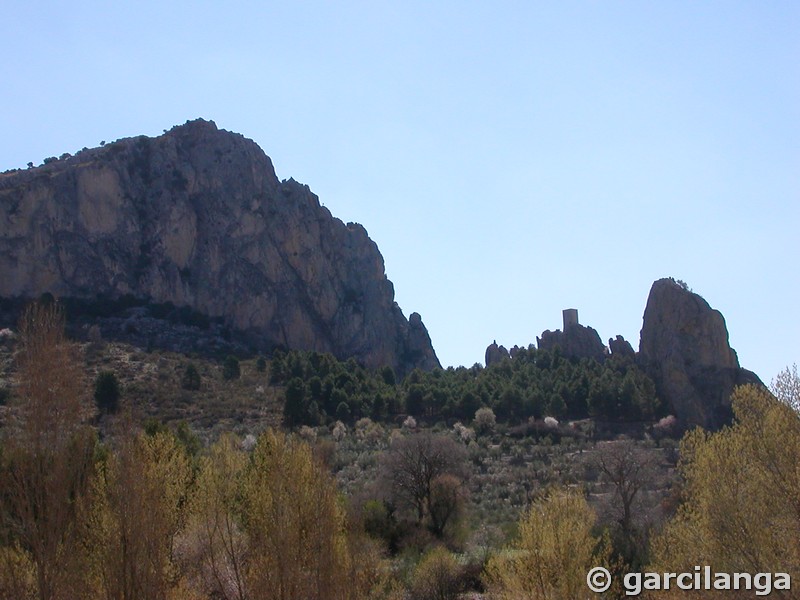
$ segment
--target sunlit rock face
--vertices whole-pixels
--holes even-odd
[[[393,284],[386,278],[382,255],[363,227],[335,219],[306,185],[277,179],[270,159],[251,139],[219,129],[212,122],[197,119],[156,138],[139,137],[122,140],[35,168],[0,175],[0,297],[37,297],[46,291],[61,297],[86,298],[132,296],[189,307],[208,316],[223,318],[232,328],[257,334],[264,345],[331,352],[341,358],[354,357],[371,367],[389,365],[402,373],[416,367],[430,369],[439,365],[425,327],[417,314],[409,323],[394,300]]]
[[[640,341],[639,362],[654,380],[659,396],[669,404],[675,414],[687,425],[698,425],[709,428],[716,428],[731,420],[730,395],[736,385],[761,382],[755,374],[740,367],[736,353],[730,346],[725,320],[720,312],[711,308],[703,298],[672,279],[661,279],[653,283],[644,314]]]

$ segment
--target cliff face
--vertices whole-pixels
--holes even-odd
[[[704,299],[671,279],[660,279],[653,284],[644,313],[639,355],[640,364],[654,380],[659,395],[670,404],[674,412],[685,424],[717,428],[731,419],[730,396],[735,386],[746,383],[760,383],[758,377],[751,372],[740,368],[736,353],[729,345],[727,328],[722,313],[712,309]]]
[[[184,306],[213,317],[222,317],[232,328],[257,333],[264,345],[332,352],[341,358],[354,356],[369,366],[390,365],[402,373],[414,367],[429,369],[439,364],[419,314],[408,322],[395,302],[393,286],[385,275],[382,256],[362,226],[336,220],[307,187],[292,180],[279,182],[269,158],[253,141],[217,128],[213,122],[198,120],[175,128],[159,138],[140,137],[123,140],[33,169],[0,175],[0,297],[36,297],[47,291],[57,296],[81,298],[132,296]]]

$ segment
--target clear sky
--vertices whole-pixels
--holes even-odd
[[[488,343],[528,345],[545,329],[560,328],[562,308],[579,308],[581,323],[595,327],[604,340],[620,333],[637,347],[646,299],[653,280],[669,275],[685,281],[726,317],[731,342],[743,364],[769,382],[783,367],[800,360],[798,257],[800,216],[800,4],[795,1],[745,2],[509,2],[440,1],[288,2],[33,2],[0,4],[0,171],[123,137],[155,134],[200,116],[255,140],[274,161],[278,176],[305,182],[339,219],[362,223],[381,249],[403,313],[421,312],[443,366],[481,362]]]

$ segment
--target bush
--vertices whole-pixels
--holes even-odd
[[[347,403],[343,402],[340,402],[337,407],[336,412],[336,416],[339,421],[347,421],[350,419],[351,413],[350,409]]]
[[[437,547],[426,554],[422,559],[414,572],[411,588],[411,597],[415,600],[453,600],[457,599],[462,590],[461,575],[461,569],[452,554],[442,547]]]
[[[196,367],[192,363],[188,363],[181,380],[181,385],[183,389],[193,391],[199,390],[201,386],[201,377]]]
[[[394,371],[391,366],[386,365],[382,368],[380,372],[381,377],[384,383],[389,386],[396,386],[396,376]]]
[[[266,360],[263,356],[259,356],[256,362],[256,370],[261,373],[265,372],[267,364]]]
[[[546,495],[534,502],[518,523],[519,533],[518,540],[511,546],[490,559],[485,570],[489,591],[495,598],[524,598],[532,600],[548,600],[554,598],[583,598],[586,587],[586,574],[593,566],[608,565],[608,546],[592,533],[597,517],[582,495],[572,490],[554,488]]]
[[[289,427],[295,427],[304,424],[308,424],[313,421],[310,417],[305,384],[302,379],[295,377],[289,381],[285,391],[285,397],[283,415],[285,425]]]
[[[230,355],[226,357],[226,358],[223,364],[223,378],[226,380],[238,379],[241,373],[240,368],[239,360],[234,356]]]
[[[332,432],[332,436],[336,442],[340,442],[346,437],[347,433],[347,429],[345,425],[341,421],[337,421],[334,426]]]
[[[474,419],[474,425],[478,432],[482,434],[489,433],[494,430],[496,423],[496,418],[494,412],[489,407],[483,407],[476,411]]]
[[[118,380],[115,374],[110,371],[104,371],[99,373],[95,381],[95,385],[94,398],[98,408],[101,412],[110,413],[116,413],[119,407],[120,389]]]

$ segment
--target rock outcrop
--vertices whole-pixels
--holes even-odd
[[[616,338],[609,338],[609,346],[608,346],[612,356],[618,356],[624,358],[634,359],[636,355],[631,344],[627,341],[621,335],[617,335]]]
[[[658,395],[671,406],[672,410],[685,426],[699,425],[708,428],[717,428],[731,420],[730,396],[734,386],[746,383],[761,383],[754,373],[740,368],[737,355],[730,346],[725,320],[720,312],[711,308],[704,299],[673,279],[662,279],[653,283],[644,313],[638,358],[642,367],[654,380]]]
[[[218,129],[214,123],[197,119],[156,138],[131,138],[49,162],[45,166],[0,175],[0,296],[34,298],[48,291],[57,297],[86,298],[131,296],[184,306],[208,316],[221,318],[232,328],[256,335],[265,348],[277,346],[331,352],[341,358],[354,356],[368,366],[390,365],[401,373],[416,367],[429,369],[440,365],[418,313],[406,320],[394,299],[393,285],[385,276],[383,258],[363,227],[335,219],[306,185],[277,179],[271,161],[251,139]]]
[[[541,350],[553,350],[558,347],[562,355],[577,358],[591,358],[602,361],[607,355],[606,349],[598,333],[595,329],[576,323],[572,323],[565,327],[565,331],[557,330],[553,331],[547,330],[542,333],[541,337],[537,337],[537,347]]]
[[[498,363],[505,359],[510,358],[509,351],[502,345],[498,346],[495,339],[492,344],[488,346],[485,352],[485,366],[487,367],[493,364]]]

